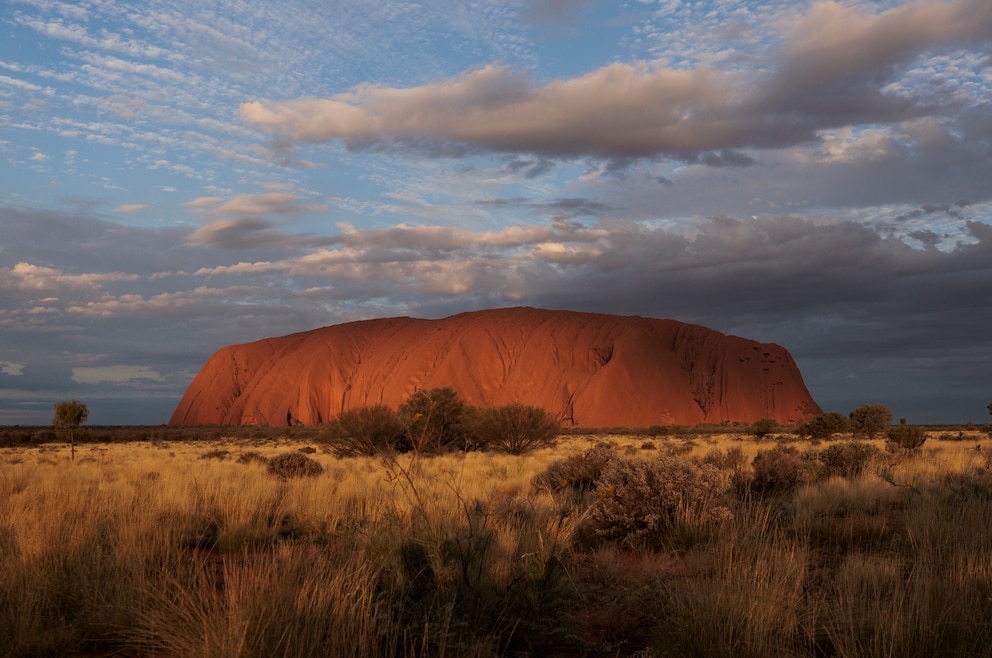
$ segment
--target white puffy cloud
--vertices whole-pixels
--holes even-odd
[[[0,268],[0,285],[7,285],[21,290],[48,291],[71,289],[89,289],[98,288],[107,282],[128,281],[135,281],[139,279],[139,275],[119,272],[109,272],[72,274],[58,269],[25,262],[20,262],[10,268]]]
[[[728,149],[782,147],[811,141],[819,130],[876,123],[889,124],[935,112],[907,89],[884,89],[915,57],[934,49],[982,43],[992,39],[992,5],[985,0],[919,1],[876,13],[864,13],[836,2],[817,2],[785,28],[784,42],[766,69],[722,71],[703,65],[690,69],[671,68],[660,62],[613,63],[575,77],[538,84],[522,71],[503,65],[486,66],[444,81],[406,88],[366,84],[332,97],[242,103],[241,113],[246,122],[299,144],[339,140],[354,148],[366,148],[379,143],[399,142],[428,153],[453,153],[438,147],[438,142],[464,145],[464,155],[477,150],[508,153],[531,153],[554,157],[593,156],[611,158],[637,157]]]

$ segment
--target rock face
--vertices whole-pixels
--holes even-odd
[[[520,308],[465,313],[440,320],[393,318],[350,323],[223,348],[210,358],[192,382],[170,420],[171,425],[214,424],[314,424],[334,419],[344,409],[380,404],[396,408],[417,390],[450,386],[466,401],[479,407],[517,402],[544,407],[568,425],[587,427],[644,427],[649,425],[749,422],[768,417],[783,423],[804,421],[822,412],[811,397],[790,354],[779,345],[758,343],[678,321]]]

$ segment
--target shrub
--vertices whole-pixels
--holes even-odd
[[[592,489],[595,483],[600,477],[605,467],[610,461],[618,458],[617,452],[612,448],[605,446],[598,446],[588,450],[583,453],[570,456],[550,463],[546,469],[534,479],[537,483],[555,491],[569,487],[578,491],[587,491]]]
[[[831,412],[818,416],[812,419],[807,423],[800,427],[799,434],[817,440],[827,439],[836,434],[848,432],[850,428],[850,422],[848,418],[837,412]]]
[[[802,455],[795,448],[787,446],[780,446],[769,450],[759,451],[752,462],[753,476],[750,485],[751,491],[761,496],[775,496],[789,493],[809,480],[808,471]]]
[[[242,464],[247,464],[256,461],[264,464],[268,462],[268,459],[256,451],[248,451],[240,454],[237,458],[237,463]]]
[[[450,447],[467,448],[469,436],[464,424],[467,407],[451,387],[417,391],[400,408],[398,414],[405,427],[406,435],[412,449],[418,452],[439,452]]]
[[[863,405],[850,412],[850,427],[855,434],[869,438],[873,438],[882,432],[893,421],[893,414],[885,405],[879,404]]]
[[[731,482],[729,474],[713,466],[695,464],[680,456],[662,456],[654,460],[632,459],[615,459],[608,461],[596,483],[597,500],[589,510],[589,522],[597,535],[633,546],[655,545],[670,531],[677,528],[700,528],[730,518],[730,510],[722,504]]]
[[[386,406],[377,405],[343,411],[337,420],[335,429],[327,440],[335,454],[342,457],[361,455],[370,456],[402,448],[406,446],[404,425],[393,410]]]
[[[871,460],[879,455],[880,451],[873,444],[857,441],[849,441],[832,445],[819,453],[819,457],[821,464],[820,477],[827,478],[835,476],[852,477],[859,475],[865,468]]]
[[[508,453],[518,455],[535,448],[553,445],[560,432],[560,424],[552,415],[542,408],[517,403],[479,410],[473,433],[474,438],[483,445],[495,447]]]
[[[890,442],[899,448],[907,450],[915,450],[922,446],[928,438],[926,432],[922,427],[910,425],[900,425],[888,428],[887,435]]]
[[[702,458],[701,463],[711,465],[724,470],[739,471],[745,464],[745,457],[743,452],[740,447],[735,447],[725,451],[715,447]]]
[[[754,422],[751,428],[752,434],[757,438],[763,438],[778,430],[778,424],[776,420],[772,418],[763,418]]]
[[[320,463],[300,452],[287,452],[272,458],[268,463],[268,472],[283,479],[295,477],[313,477],[322,474],[324,470]]]

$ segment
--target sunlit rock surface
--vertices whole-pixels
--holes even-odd
[[[803,421],[822,412],[808,392],[796,365],[786,349],[719,333],[701,326],[668,320],[519,308],[466,313],[439,320],[392,318],[349,323],[222,348],[209,359],[190,385],[169,422],[173,425],[214,424],[313,424],[329,421],[348,408],[379,404],[397,407],[417,390],[451,386],[470,404],[485,406],[519,402],[544,407],[568,425],[587,427],[644,427],[652,425],[743,422],[769,417],[783,423]]]

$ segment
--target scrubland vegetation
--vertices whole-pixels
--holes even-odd
[[[518,454],[503,450],[461,450],[344,455],[337,430],[282,429],[281,436],[212,436],[200,441],[154,438],[114,443],[77,442],[74,462],[65,443],[26,443],[0,449],[0,649],[5,655],[266,656],[990,656],[992,633],[992,539],[988,518],[992,497],[992,444],[979,428],[931,432],[923,445],[837,434],[828,440],[801,438],[790,432],[693,433],[684,431],[568,435]]]

